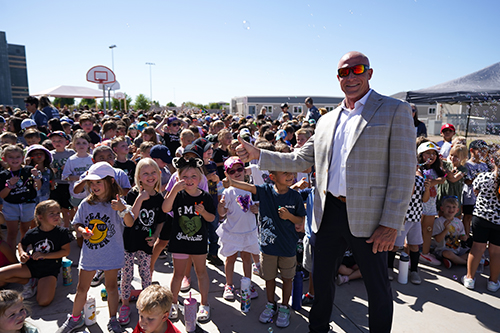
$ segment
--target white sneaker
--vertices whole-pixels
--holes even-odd
[[[466,275],[464,275],[461,279],[462,282],[464,286],[468,289],[474,289],[475,285],[475,279],[471,279],[466,277]]]
[[[26,285],[24,285],[22,296],[24,299],[28,299],[34,296],[36,296],[35,295],[37,291],[37,279],[32,277]]]
[[[495,292],[499,290],[500,288],[500,281],[497,281],[496,283],[492,281],[488,281],[487,288],[487,290],[492,291],[490,292]]]
[[[424,255],[421,252],[419,261],[422,263],[437,266],[441,265],[441,262],[435,258],[435,256],[429,253]]]

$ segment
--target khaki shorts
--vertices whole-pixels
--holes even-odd
[[[261,276],[265,281],[273,280],[277,277],[278,269],[283,279],[293,279],[295,275],[296,260],[296,256],[290,257],[285,257],[270,255],[265,254],[261,252],[260,254]]]

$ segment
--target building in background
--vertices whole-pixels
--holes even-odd
[[[24,98],[29,96],[28,78],[27,71],[25,45],[8,44],[7,41],[5,32],[0,31],[0,104],[24,108]]]
[[[258,115],[263,106],[267,109],[267,115],[274,119],[278,117],[281,111],[281,103],[288,103],[289,107],[289,112],[295,117],[301,114],[305,116],[307,109],[304,104],[306,97],[311,97],[315,106],[318,108],[325,108],[330,111],[337,107],[342,102],[343,97],[308,96],[307,96],[244,96],[232,98],[230,106],[231,113],[235,115],[247,116],[250,115],[254,116]]]

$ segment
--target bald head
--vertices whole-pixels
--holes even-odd
[[[338,64],[338,68],[342,68],[345,63],[354,58],[355,58],[361,62],[358,63],[370,66],[369,60],[367,56],[360,52],[356,51],[351,51],[342,56]]]

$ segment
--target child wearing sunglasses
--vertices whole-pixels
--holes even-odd
[[[227,300],[234,300],[234,295],[233,276],[235,263],[239,252],[243,263],[244,276],[251,279],[252,269],[252,254],[259,254],[257,226],[254,215],[258,213],[258,206],[253,204],[250,192],[231,186],[223,191],[222,197],[218,206],[218,211],[221,218],[227,217],[225,221],[218,227],[216,232],[219,237],[220,252],[222,256],[226,257],[225,267],[226,279],[226,283],[223,294],[223,298]],[[225,161],[224,166],[227,176],[233,180],[244,182],[245,171],[243,162],[237,157],[234,156],[229,158]],[[258,296],[253,284],[250,288],[252,299]]]

